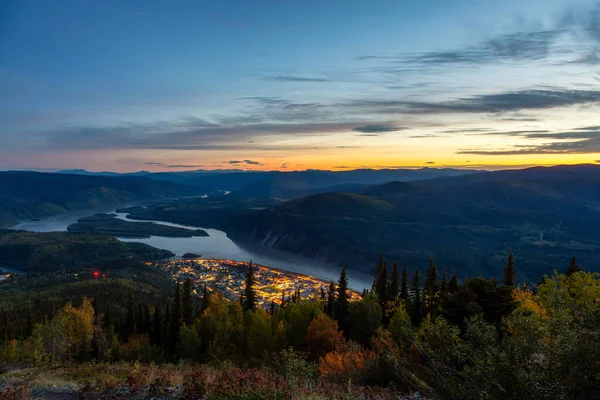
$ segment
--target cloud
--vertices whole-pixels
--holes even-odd
[[[352,128],[352,131],[366,133],[378,133],[393,132],[403,130],[409,128],[389,125],[377,124],[371,125],[365,125]]]
[[[527,145],[520,144],[509,148],[499,149],[464,149],[457,152],[459,154],[492,155],[521,155],[544,154],[585,154],[600,153],[600,130],[574,130],[570,131],[549,133],[523,132],[514,135],[522,138],[547,140],[549,141],[537,144]]]
[[[245,159],[247,160],[231,160],[227,162],[230,164],[234,164],[234,165],[238,164],[255,165],[261,166],[262,164],[259,162],[251,160]]]
[[[431,161],[427,161],[426,164],[435,164],[435,162]]]
[[[510,111],[529,110],[538,110],[600,102],[600,91],[565,89],[529,89],[471,96],[443,102],[427,102],[400,100],[359,100],[348,104],[349,107],[368,108],[375,112],[383,114],[412,113],[417,114],[477,113],[501,113]]]
[[[334,166],[333,169],[347,169],[350,167],[346,166],[342,165],[343,166]]]
[[[321,78],[305,77],[297,76],[290,76],[280,75],[278,76],[272,76],[263,78],[263,80],[275,81],[284,82],[330,82],[330,80],[329,79]]]

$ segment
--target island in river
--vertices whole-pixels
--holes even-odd
[[[149,238],[153,236],[176,238],[205,237],[210,235],[202,229],[189,229],[181,227],[176,227],[153,223],[154,222],[130,222],[119,218],[114,214],[99,213],[92,216],[81,218],[75,223],[68,226],[67,229],[70,232],[90,233],[91,232],[108,234],[116,237],[133,238]]]

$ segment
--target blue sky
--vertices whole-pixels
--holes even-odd
[[[243,166],[253,169],[351,168],[438,165],[489,167],[584,162],[600,160],[600,91],[600,2],[583,0],[497,1],[242,1],[20,1],[0,3],[0,168],[87,168],[93,170],[167,170]]]

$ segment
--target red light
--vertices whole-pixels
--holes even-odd
[[[94,277],[99,277],[99,272],[98,271],[94,271],[93,274]]]

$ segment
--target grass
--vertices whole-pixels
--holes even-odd
[[[160,365],[132,363],[85,363],[56,367],[44,366],[15,370],[0,374],[0,399],[23,400],[33,391],[42,394],[57,389],[87,395],[120,399],[154,396],[170,399],[196,399],[205,398],[213,400],[293,399],[300,400],[352,399],[361,400],[389,399],[395,398],[390,390],[356,386],[350,383],[340,384],[331,383],[323,379],[308,380],[303,377],[289,380],[269,369],[242,368],[226,365],[218,367],[205,365],[166,364]]]

